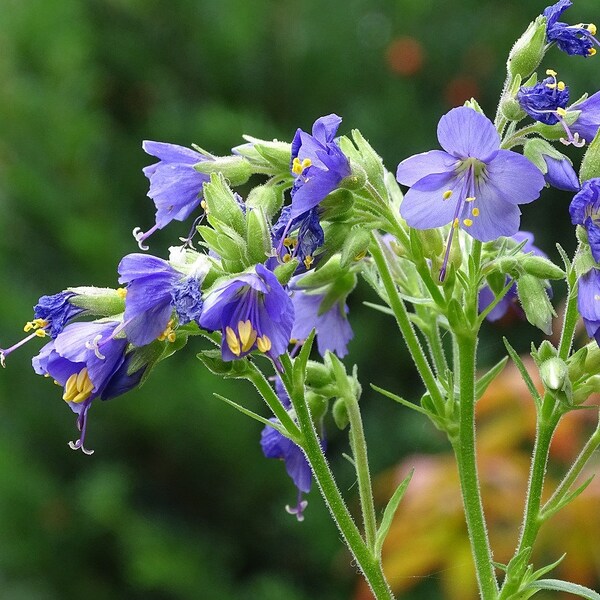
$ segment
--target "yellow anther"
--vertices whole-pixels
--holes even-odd
[[[288,247],[289,248],[293,248],[298,245],[296,244],[298,243],[296,239],[288,237],[287,236],[284,240],[284,246]]]
[[[559,116],[564,117],[566,116],[567,112],[564,108],[560,107],[559,106],[556,110],[556,112]]]
[[[468,227],[472,226],[473,222],[471,219],[467,218],[463,220],[463,224],[467,227]]]
[[[286,254],[282,257],[282,261],[285,263],[287,263],[291,260],[291,256],[290,254]]]
[[[558,90],[560,91],[564,91],[566,86],[565,87],[565,83],[563,81],[559,81],[557,85]]]
[[[203,198],[200,203],[201,208],[206,212],[204,213],[208,213],[208,207],[206,202]]]
[[[314,261],[314,259],[311,255],[307,255],[309,256],[306,256],[303,262],[304,262],[304,265],[307,270],[310,269]]]
[[[67,380],[64,387],[63,399],[67,402],[80,403],[88,399],[92,392],[94,387],[94,385],[89,376],[87,367],[85,367],[78,373],[72,374]]]
[[[459,224],[459,219],[457,218],[455,218],[452,225],[454,229],[458,228]]]
[[[546,74],[550,76],[555,77],[557,76],[557,72],[555,70],[551,69],[547,69],[546,72]]]
[[[35,335],[38,337],[42,338],[46,337],[47,333],[45,329],[38,329],[35,331]]]
[[[298,343],[298,340],[295,338],[291,338],[289,342],[289,343],[294,345]]]
[[[239,356],[241,353],[241,349],[239,341],[234,331],[231,327],[227,326],[226,329],[226,341],[228,346],[230,350],[235,356]]]
[[[595,24],[591,23],[587,25],[587,29],[591,34],[591,35],[595,36],[597,32],[597,28]]]
[[[23,328],[24,332],[28,332],[35,328],[34,324],[31,322],[27,322]]]
[[[176,338],[176,334],[173,328],[174,322],[172,318],[168,323],[166,328],[157,338],[158,341],[165,341],[174,342]]]
[[[270,338],[266,335],[261,336],[256,339],[257,346],[259,350],[260,351],[264,353],[268,352],[271,349],[272,345]]]
[[[359,261],[363,259],[366,255],[366,250],[363,250],[354,257],[354,261],[358,262]]]
[[[480,212],[480,211],[476,206],[472,211],[472,215],[475,217],[479,216]]]
[[[240,339],[242,346],[242,351],[246,352],[250,351],[256,340],[257,334],[256,330],[253,329],[252,324],[250,320],[246,320],[245,322],[240,321],[238,324],[239,339]]]
[[[312,162],[309,158],[305,158],[301,162],[297,156],[293,161],[292,166],[292,172],[297,175],[300,175],[307,168],[311,166]]]
[[[597,51],[596,48],[590,48],[588,51],[588,55],[591,56],[592,56],[596,55]]]
[[[118,296],[122,299],[125,299],[127,294],[127,289],[123,288],[118,288],[116,291]]]
[[[32,322],[35,328],[44,327],[45,327],[50,324],[49,323],[49,322],[43,319],[34,319],[33,322]]]
[[[452,190],[448,190],[443,193],[443,199],[445,200],[449,199],[452,195],[453,194]]]
[[[476,197],[468,197],[464,200],[467,202],[474,202],[476,199]]]

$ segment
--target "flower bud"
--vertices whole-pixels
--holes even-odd
[[[327,398],[308,389],[305,394],[305,398],[310,409],[311,416],[314,422],[319,422],[326,414],[328,407],[328,403]]]
[[[557,357],[553,357],[543,362],[540,368],[540,375],[543,383],[546,388],[553,391],[563,390],[568,380],[568,368],[565,362]]]
[[[263,263],[270,254],[272,249],[271,242],[271,237],[268,225],[263,213],[260,209],[254,209],[248,211],[246,215],[247,229],[247,237],[246,235],[248,259],[252,263]]]
[[[345,189],[353,191],[361,189],[365,184],[367,180],[366,172],[359,164],[354,161],[350,161],[351,170],[351,174],[343,179],[338,186],[342,189]]]
[[[573,404],[578,406],[585,402],[592,393],[596,393],[600,392],[600,375],[594,375],[587,380],[583,385],[577,387],[573,395]]]
[[[600,177],[600,130],[589,145],[582,162],[580,170],[580,178],[581,182]]]
[[[522,36],[515,43],[510,52],[507,64],[507,71],[513,77],[519,74],[523,80],[530,75],[539,65],[544,57],[546,44],[546,18],[540,15],[536,20],[532,22]]]
[[[283,172],[289,171],[291,156],[291,145],[285,142],[281,142],[276,140],[270,141],[261,140],[247,135],[243,136],[248,142],[232,149],[233,153],[245,157],[254,162],[265,164],[271,167],[276,171]]]
[[[586,373],[591,374],[600,374],[600,348],[597,343],[594,341],[587,345],[588,351],[585,362],[585,369]]]
[[[246,183],[253,173],[253,168],[250,162],[241,156],[229,156],[225,157],[216,157],[209,161],[200,162],[194,165],[194,169],[199,172],[209,175],[213,173],[221,173],[229,182],[233,186],[237,186]]]
[[[122,313],[125,309],[125,290],[117,290],[108,288],[86,287],[80,287],[68,288],[68,292],[75,294],[69,298],[70,304],[83,309],[91,314],[108,317]]]
[[[344,221],[348,216],[348,214],[354,203],[354,197],[352,193],[349,189],[337,189],[320,202],[319,207],[319,213],[321,221]]]
[[[257,186],[251,190],[246,200],[246,206],[250,208],[262,210],[267,217],[271,217],[277,213],[281,208],[283,204],[283,195],[281,187],[266,184],[268,185]]]
[[[514,121],[518,122],[525,118],[526,114],[522,109],[519,103],[515,98],[510,97],[504,99],[501,103],[501,111],[504,117],[510,121]]]
[[[349,424],[349,418],[346,404],[343,398],[339,398],[333,403],[332,414],[336,425],[340,430],[344,430]]]
[[[581,348],[570,357],[568,361],[569,376],[572,381],[576,381],[582,377],[586,372],[585,366],[588,353],[589,345]],[[594,342],[596,346],[598,345]]]
[[[347,269],[352,262],[360,260],[365,255],[371,240],[371,236],[370,231],[359,226],[355,226],[350,230],[349,234],[344,243],[341,254],[340,267],[343,269]]]
[[[204,185],[204,198],[206,205],[206,210],[209,223],[218,231],[222,230],[221,225],[234,230],[238,234],[244,238],[246,234],[246,225],[243,211],[239,203],[231,190],[225,181],[223,175],[216,173],[212,173],[210,177],[210,182]]]
[[[425,257],[433,259],[442,256],[444,251],[444,241],[439,228],[431,229],[417,230],[417,234],[420,240],[423,253]]]
[[[556,314],[548,297],[544,282],[533,275],[525,274],[518,279],[517,286],[518,295],[528,321],[548,335],[552,334],[552,319]]]
[[[563,279],[566,274],[562,269],[544,257],[531,255],[525,255],[519,261],[520,265],[525,272],[540,279]]]

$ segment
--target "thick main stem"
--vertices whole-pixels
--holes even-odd
[[[458,467],[466,519],[481,597],[484,600],[495,600],[498,596],[498,586],[493,567],[491,550],[487,534],[476,461],[475,426],[475,392],[476,340],[475,336],[465,336],[458,339],[460,400],[460,414],[458,438],[453,443]]]

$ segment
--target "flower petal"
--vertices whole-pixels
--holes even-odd
[[[484,185],[494,190],[495,194],[505,202],[516,204],[528,203],[538,198],[545,184],[545,180],[541,171],[530,161],[524,156],[508,150],[499,150],[496,155],[487,165],[487,181]]]
[[[521,212],[518,206],[504,201],[490,186],[482,185],[478,190],[476,202],[466,204],[461,217],[461,225],[468,234],[480,241],[492,241],[501,236],[509,237],[515,234],[519,230]],[[471,219],[472,223],[469,227],[463,227],[465,218]],[[471,211],[478,208],[479,212],[475,217]]]
[[[473,157],[485,162],[491,159],[500,146],[500,137],[492,122],[485,116],[468,107],[459,107],[451,110],[440,119],[437,130],[438,139],[443,149],[450,154],[462,159]]]
[[[396,178],[399,183],[408,186],[412,186],[418,181],[428,175],[438,173],[448,173],[453,172],[458,163],[457,158],[439,149],[415,155],[401,162],[398,166],[396,174]]]
[[[207,160],[207,157],[196,151],[189,148],[173,144],[146,140],[142,144],[143,150],[148,154],[168,163],[181,163],[191,165]]]

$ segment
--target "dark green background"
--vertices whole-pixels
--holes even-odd
[[[308,130],[316,117],[335,111],[344,118],[341,133],[358,127],[380,152],[391,171],[402,158],[434,147],[437,118],[474,85],[481,105],[491,114],[504,77],[504,60],[513,41],[545,5],[540,1],[318,0],[287,2],[252,0],[2,0],[0,6],[0,345],[17,341],[38,297],[75,285],[115,286],[119,258],[137,249],[130,232],[134,226],[150,227],[154,211],[141,168],[153,161],[140,150],[143,138],[198,145],[223,155],[246,134],[289,140],[298,125]],[[30,372],[30,357],[40,345],[37,340],[9,357],[7,369],[0,373],[0,598],[11,600],[142,598],[146,599],[339,600],[350,597],[356,575],[316,491],[310,495],[305,524],[299,524],[282,509],[296,495],[281,463],[263,459],[258,442],[261,428],[212,397],[214,390],[233,397],[256,410],[262,410],[252,389],[242,383],[222,383],[204,371],[194,358],[197,342],[158,368],[144,387],[109,403],[95,404],[90,416],[88,444],[97,451],[92,458],[70,451],[65,443],[76,436],[73,416],[51,384]],[[413,398],[415,380],[399,338],[385,318],[361,307],[371,294],[363,285],[349,303],[356,335],[347,364],[358,363],[365,387],[370,380]],[[406,452],[430,452],[445,445],[431,427],[382,398],[366,392],[362,400],[374,471],[391,466]],[[536,205],[525,208],[524,226],[536,232],[549,253],[559,228],[568,248],[574,247],[567,214],[568,194],[548,192]],[[598,61],[565,57],[555,50],[547,61],[572,87],[574,97],[597,86]],[[422,45],[423,66],[409,77],[392,72],[385,56],[390,43],[409,36]],[[350,466],[340,457],[348,442],[330,426],[330,457],[349,499],[355,497]],[[151,239],[151,251],[161,256],[191,225],[175,223]],[[594,0],[578,0],[569,22],[592,20],[597,13]],[[481,345],[488,356],[500,353],[499,337]],[[435,596],[435,576],[428,579],[420,597]]]

